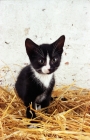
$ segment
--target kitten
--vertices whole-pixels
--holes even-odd
[[[17,79],[15,86],[17,92],[19,97],[23,100],[24,103],[27,108],[26,113],[27,118],[32,118],[36,117],[34,111],[30,111],[30,109],[29,104],[32,103],[32,107],[35,109],[37,109],[37,104],[41,105],[41,109],[42,108],[49,106],[51,99],[51,95],[53,88],[55,84],[54,72],[57,70],[60,64],[61,58],[63,52],[63,48],[65,40],[65,36],[64,35],[54,42],[55,43],[49,44],[45,44],[39,45],[35,44],[32,40],[27,38],[25,42],[26,50],[27,53],[31,63],[29,65],[22,69]]]

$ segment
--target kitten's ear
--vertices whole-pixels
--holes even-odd
[[[61,37],[56,40],[53,44],[53,46],[55,46],[57,48],[62,50],[64,45],[65,40],[65,36],[63,34]]]
[[[25,41],[26,51],[29,56],[33,49],[34,50],[38,45],[34,43],[31,39],[27,38]]]

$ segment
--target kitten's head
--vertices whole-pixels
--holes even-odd
[[[27,38],[25,42],[26,50],[28,55],[31,62],[32,67],[39,73],[46,74],[50,74],[54,72],[59,66],[60,65],[61,57],[63,52],[63,48],[65,40],[65,36],[64,35],[62,36],[57,40],[54,43],[50,44],[45,44],[39,45],[35,44],[32,40]]]

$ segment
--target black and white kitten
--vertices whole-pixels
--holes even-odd
[[[24,103],[27,108],[26,112],[26,116],[29,118],[33,118],[36,116],[35,113],[30,111],[30,109],[29,104],[32,103],[32,107],[35,109],[37,109],[37,104],[41,105],[41,109],[42,108],[49,106],[51,99],[51,95],[53,88],[55,84],[54,72],[57,70],[60,64],[61,58],[63,52],[63,48],[65,40],[65,36],[64,35],[54,42],[55,43],[49,44],[45,44],[39,45],[35,44],[32,40],[27,38],[25,42],[26,50],[27,53],[31,63],[29,65],[22,69],[17,79],[15,86],[17,92],[19,97],[23,100]]]

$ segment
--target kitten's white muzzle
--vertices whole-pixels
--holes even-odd
[[[42,73],[47,74],[51,71],[49,71],[50,67],[50,63],[49,65],[50,59],[49,55],[47,55],[47,60],[46,65],[42,67]]]
[[[49,72],[50,67],[47,68],[47,66],[43,66],[42,69],[42,73],[47,74],[50,72],[50,70]]]

